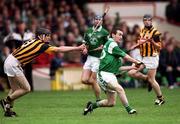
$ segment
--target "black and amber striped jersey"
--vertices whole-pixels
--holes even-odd
[[[48,43],[42,41],[38,39],[33,39],[31,40],[30,40],[26,42],[16,49],[12,54],[20,63],[22,66],[26,65],[26,64],[31,62],[31,61],[42,53],[44,52],[48,53],[52,53],[54,50],[55,46],[52,46]]]
[[[161,34],[156,28],[152,27],[149,29],[145,28],[141,29],[140,35],[140,39],[151,39],[155,41],[157,43],[161,45],[161,41],[160,36]],[[139,46],[140,50],[140,53],[142,57],[150,56],[154,56],[158,55],[160,51],[153,45],[154,44],[150,42],[146,42],[144,43]]]

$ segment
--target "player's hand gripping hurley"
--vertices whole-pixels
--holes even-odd
[[[149,42],[153,39],[148,39],[140,43],[138,43],[130,48],[127,52],[131,52],[129,51],[133,50],[143,44],[147,42]]]

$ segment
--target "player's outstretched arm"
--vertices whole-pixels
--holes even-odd
[[[128,61],[133,62],[131,63],[135,63],[135,66],[139,68],[140,65],[144,65],[144,63],[142,63],[142,62],[137,60],[133,58],[127,54],[126,55],[124,58],[125,59]]]
[[[137,48],[144,43],[149,42],[150,42],[151,39],[142,39],[138,40],[137,44],[136,44],[132,46],[131,47],[128,51],[135,50],[133,49]]]
[[[139,68],[137,69],[138,71],[142,70],[145,66],[143,62],[142,64],[142,62],[137,60],[133,58],[127,54],[126,55],[124,58],[125,59],[128,61],[129,61],[135,64],[135,67]]]
[[[55,52],[63,52],[76,51],[83,51],[85,49],[85,45],[83,43],[82,45],[73,47],[74,46],[63,46],[57,47],[55,48]]]
[[[121,71],[128,71],[134,69],[139,69],[135,66],[122,66],[118,69]]]
[[[100,46],[92,50],[89,51],[95,51],[102,50],[103,49],[103,45]]]
[[[129,61],[136,64],[141,63],[141,62],[133,58],[127,54],[126,54],[124,58],[125,59],[128,61]]]

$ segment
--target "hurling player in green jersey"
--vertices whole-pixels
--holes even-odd
[[[87,49],[84,50],[83,53],[88,55],[87,58],[87,59],[83,67],[82,75],[81,77],[82,83],[87,85],[91,85],[96,97],[97,102],[99,99],[100,101],[100,88],[97,82],[96,74],[98,70],[100,61],[99,58],[101,54],[103,47],[103,45],[107,42],[109,34],[107,30],[102,27],[102,16],[96,15],[93,21],[94,25],[93,27],[87,28],[89,29],[85,32],[84,37],[83,43],[85,44]]]
[[[118,43],[120,42],[122,38],[123,32],[118,29],[120,28],[116,28],[112,30],[111,34],[112,38],[109,38],[107,42],[105,44],[100,58],[100,62],[99,71],[97,75],[97,80],[102,90],[106,93],[107,97],[107,98],[100,101],[94,103],[92,102],[88,102],[86,107],[84,110],[84,114],[85,116],[88,112],[92,112],[93,109],[100,107],[111,107],[115,105],[116,101],[116,94],[117,94],[121,102],[129,114],[133,114],[136,113],[136,110],[130,107],[125,92],[123,88],[118,82],[116,75],[117,74],[121,71],[134,69],[138,69],[138,68],[142,63],[139,61],[135,59],[134,59],[128,55],[118,47]],[[126,60],[136,64],[136,66],[127,66],[123,67],[122,64],[121,59],[126,59]]]

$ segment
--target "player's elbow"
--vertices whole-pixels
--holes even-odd
[[[54,49],[54,52],[64,52],[62,50],[62,46],[60,47],[58,47]]]
[[[129,60],[130,58],[130,56],[127,54],[122,58],[127,61],[131,61]]]

